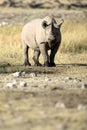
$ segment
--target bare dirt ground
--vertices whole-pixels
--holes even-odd
[[[0,130],[20,130],[18,129],[25,130],[86,130],[87,128],[87,62],[84,63],[84,59],[87,60],[84,58],[80,63],[76,63],[64,64],[59,64],[55,67],[33,67],[35,66],[25,68],[24,66],[18,65],[11,66],[4,64],[5,65],[0,65]],[[10,23],[23,23],[27,22],[28,18],[30,15],[29,20],[30,19],[37,16],[35,12],[35,10],[31,10],[32,14],[32,15],[24,13],[24,14],[20,13],[17,16],[16,13],[9,13],[10,11],[9,10],[6,14],[5,10],[0,12],[0,22],[4,21]],[[83,12],[79,13],[79,16],[77,12],[73,14],[74,10],[71,14],[70,20],[73,19],[75,14],[77,15],[75,17],[77,22],[78,20],[77,16],[81,18],[81,15],[85,20],[86,16],[84,17]],[[12,75],[12,73],[17,71],[21,72],[25,71],[25,75],[14,78]],[[15,79],[16,85],[15,87],[9,87],[11,88],[6,87],[7,83],[10,83],[14,81]],[[23,81],[27,83],[27,87],[20,87],[20,81]],[[40,15],[44,14],[44,11],[46,15],[47,14],[47,10],[41,10]],[[30,74],[32,73],[36,75],[32,77]],[[68,15],[64,18],[69,19],[69,15]],[[63,12],[61,16],[64,16]],[[48,15],[50,11],[49,9],[48,13]],[[59,16],[60,18],[60,15],[56,15]],[[37,12],[39,12],[38,9]],[[68,11],[63,11],[66,12]],[[81,11],[76,11],[79,12]],[[68,14],[70,13],[69,11]]]
[[[82,130],[86,130],[87,126],[87,64],[68,64],[60,65],[60,64],[56,66],[58,67],[44,67],[33,67],[35,66],[24,68],[26,67],[20,66],[8,66],[0,67],[0,71],[4,70],[5,74],[1,73],[0,76],[0,126],[0,130],[20,130],[18,129],[27,130],[58,130],[76,130],[74,129]],[[17,77],[13,77],[12,73],[17,71],[21,72],[25,71],[25,75]],[[16,81],[16,86],[10,87],[5,86],[9,83]],[[21,81],[26,82],[28,86],[22,87],[20,87],[20,83]],[[32,76],[31,74],[36,74]]]

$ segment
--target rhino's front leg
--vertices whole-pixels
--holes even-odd
[[[41,66],[41,64],[39,62],[40,51],[38,51],[34,50],[34,54],[33,59],[36,67],[37,66]]]
[[[40,44],[39,48],[40,46],[40,50],[44,59],[44,66],[50,67],[48,66],[50,66],[49,62],[49,58],[47,50],[46,45],[47,44],[44,43]]]
[[[31,64],[29,62],[28,51],[29,47],[26,45],[23,46],[24,52],[24,65],[26,66],[30,66]]]
[[[52,67],[56,66],[55,61],[54,63],[55,56],[58,50],[59,46],[59,44],[56,44],[56,45],[52,47],[50,57],[50,66]]]

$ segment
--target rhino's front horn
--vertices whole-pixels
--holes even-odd
[[[59,25],[55,23],[52,25],[56,28],[58,28]]]
[[[63,25],[64,20],[62,19],[58,24],[59,27],[61,27],[62,23]]]

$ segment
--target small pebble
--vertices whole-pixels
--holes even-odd
[[[55,105],[56,108],[65,108],[65,104],[62,102],[57,102]]]
[[[83,83],[81,87],[83,89],[87,88],[87,83]]]
[[[39,113],[41,115],[45,115],[45,111],[44,110],[40,110]]]
[[[4,21],[1,23],[0,22],[0,26],[4,26],[8,25],[8,23]]]
[[[75,79],[74,78],[74,83],[78,83],[79,82]]]
[[[37,77],[37,74],[35,73],[30,73],[30,77]]]
[[[23,81],[20,81],[20,87],[26,87],[27,85],[27,83]]]
[[[59,124],[58,126],[57,124],[57,129],[60,130],[64,130],[68,127],[64,124]]]
[[[51,90],[57,90],[59,87],[56,85],[52,86],[54,85],[50,86]]]
[[[7,83],[5,88],[8,87],[6,88],[11,88],[16,87],[16,84],[12,83]]]
[[[87,108],[87,106],[82,104],[79,104],[77,108],[79,110],[86,110]]]
[[[50,81],[52,80],[48,77],[45,77],[45,81]]]
[[[25,72],[22,72],[21,75],[24,76],[25,76]]]
[[[73,80],[73,78],[71,77],[66,77],[65,80]]]
[[[21,72],[16,72],[12,74],[13,77],[17,77],[21,76]]]
[[[14,81],[12,82],[15,87],[17,85],[17,81],[16,80],[12,80]]]

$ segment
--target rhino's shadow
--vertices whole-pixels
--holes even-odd
[[[65,66],[84,66],[82,67],[87,66],[87,64],[83,63],[85,64],[81,63],[72,63],[68,64],[57,64],[57,66],[62,66],[60,67]]]
[[[73,67],[87,67],[87,64],[83,63],[85,64],[81,63],[77,63],[63,64],[57,64],[56,67],[40,67],[32,66],[26,67],[23,65],[18,64],[20,65],[11,65],[8,63],[3,63],[5,64],[0,63],[0,73],[12,73],[18,71],[25,71],[26,73],[30,73],[34,72],[38,74],[53,74],[58,73],[58,74],[66,72],[66,68],[69,69]]]

